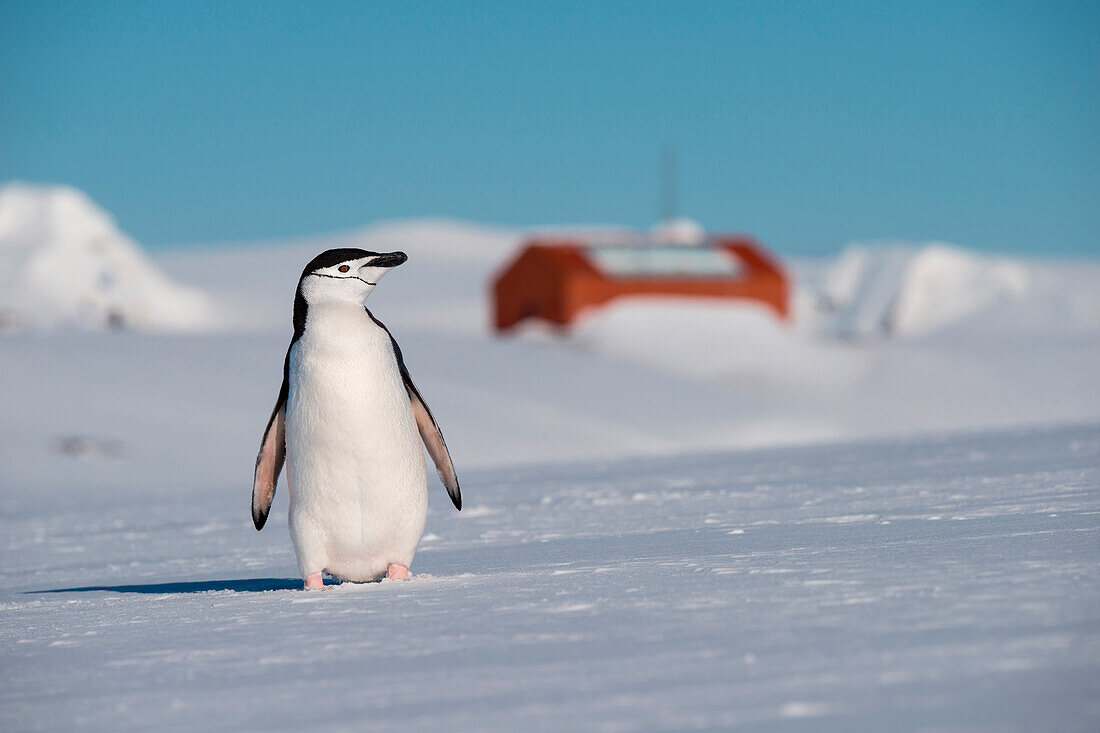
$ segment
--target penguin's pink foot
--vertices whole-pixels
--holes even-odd
[[[323,581],[322,573],[320,571],[308,575],[304,580],[304,590],[318,590],[316,589],[324,590],[325,588]]]
[[[396,563],[389,563],[387,570],[387,579],[398,580],[408,580],[409,578],[408,568],[406,566]]]

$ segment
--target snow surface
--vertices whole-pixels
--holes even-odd
[[[1,729],[164,730],[564,730],[1095,730],[1100,720],[1100,427],[1084,427],[823,447],[465,471],[468,509],[456,514],[440,489],[432,493],[428,532],[414,565],[427,578],[300,592],[281,503],[262,534],[251,529],[244,479],[179,486],[184,477],[157,477],[130,489],[62,486],[30,496],[4,481],[0,715]]]
[[[155,257],[156,267],[214,304],[204,333],[117,333],[30,327],[0,337],[0,729],[407,729],[1094,730],[1100,727],[1100,379],[1100,263],[992,259],[940,244],[853,248],[835,260],[796,261],[795,320],[780,324],[762,309],[709,302],[625,301],[588,315],[567,338],[535,326],[502,340],[489,333],[488,283],[526,233],[443,220],[395,222],[311,240],[180,251]],[[433,476],[428,531],[412,569],[430,578],[299,593],[281,488],[266,530],[254,532],[248,511],[253,457],[279,385],[294,286],[304,262],[331,245],[407,251],[411,258],[371,296],[370,306],[400,340],[410,368],[448,438],[468,508],[455,514]],[[606,243],[631,240],[628,232],[586,231]]]

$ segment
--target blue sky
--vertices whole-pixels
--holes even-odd
[[[648,227],[658,213],[658,161],[662,147],[672,143],[678,152],[680,210],[712,229],[748,231],[786,253],[827,253],[856,238],[942,239],[989,251],[1100,256],[1100,2],[884,3],[567,3],[388,3],[0,2],[0,178],[71,183],[85,190],[117,217],[122,227],[148,246],[283,237],[350,228],[382,218],[439,215],[506,224],[617,223]]]

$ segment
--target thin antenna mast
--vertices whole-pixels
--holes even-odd
[[[661,161],[661,205],[660,220],[666,222],[672,222],[677,217],[677,189],[676,152],[673,144],[666,144],[662,152]]]

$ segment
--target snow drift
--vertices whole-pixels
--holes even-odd
[[[1028,294],[1031,279],[1028,269],[1023,263],[1000,257],[984,257],[945,243],[934,242],[925,244],[889,243],[874,245],[855,244],[846,248],[829,272],[820,302],[834,313],[829,327],[837,334],[848,337],[884,335],[899,336],[918,336],[938,331],[982,312],[1020,300]]]
[[[93,329],[112,327],[148,330],[198,330],[212,324],[212,303],[202,293],[176,284],[163,275],[132,240],[118,229],[113,219],[82,192],[67,186],[40,186],[12,182],[0,189],[0,327],[10,329],[70,326]]]

